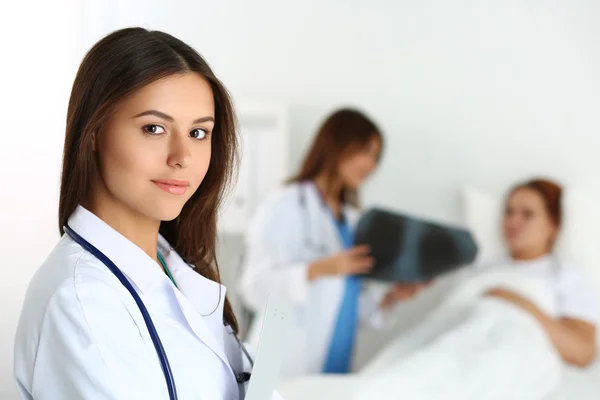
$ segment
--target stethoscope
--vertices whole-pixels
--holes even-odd
[[[73,240],[99,260],[118,278],[121,283],[129,292],[134,299],[142,315],[155,348],[162,368],[168,390],[170,400],[178,400],[174,379],[168,359],[159,336],[147,309],[136,291],[126,277],[114,263],[103,253],[76,232],[67,224],[63,229]],[[250,363],[252,368],[254,364],[254,361],[243,344],[230,326],[226,325],[227,331],[232,334]],[[247,382],[250,378],[251,374],[246,372],[235,374],[236,381],[240,384]]]
[[[317,243],[317,241],[313,239],[311,223],[311,216],[308,207],[307,195],[308,185],[312,184],[309,182],[302,182],[299,187],[298,200],[299,205],[305,215],[302,219],[303,238],[304,246],[308,249],[315,252],[318,255],[323,256],[328,253],[328,248],[326,244],[321,241],[321,243]],[[328,210],[328,207],[321,197],[322,207]]]

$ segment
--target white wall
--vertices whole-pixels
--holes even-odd
[[[534,173],[543,173],[571,182],[591,183],[600,192],[596,171],[600,171],[598,121],[594,114],[600,105],[600,24],[600,3],[594,0],[451,0],[353,0],[310,0],[299,2],[271,0],[177,1],[174,9],[167,0],[152,0],[152,7],[144,7],[145,0],[120,1],[120,14],[108,23],[98,18],[88,29],[93,39],[109,29],[131,23],[166,30],[192,44],[203,54],[238,99],[256,99],[281,102],[291,107],[291,167],[298,163],[320,119],[336,105],[355,105],[363,108],[376,119],[389,140],[383,166],[364,197],[367,203],[376,202],[452,222],[461,220],[456,188],[467,183],[497,188]]]
[[[342,104],[358,105],[374,116],[386,134],[388,143],[384,164],[364,195],[368,203],[375,202],[452,222],[461,220],[457,189],[466,182],[494,189],[532,173],[546,173],[571,182],[589,183],[600,192],[599,124],[595,114],[600,107],[600,25],[600,3],[594,0],[499,0],[495,1],[439,0],[309,0],[292,2],[275,0],[177,1],[157,0],[99,1],[55,0],[4,4],[0,7],[3,55],[0,63],[3,113],[0,153],[2,181],[2,250],[5,279],[1,280],[2,316],[0,327],[0,399],[11,399],[10,374],[12,337],[25,284],[56,240],[56,206],[58,177],[67,97],[81,50],[79,39],[86,47],[107,30],[134,23],[164,29],[189,42],[202,52],[237,98],[280,102],[290,106],[292,167],[297,164],[320,118],[333,107]],[[76,18],[80,15],[88,17],[84,25]],[[26,252],[26,260],[14,256]]]
[[[543,172],[565,179],[597,182],[596,171],[600,171],[598,124],[595,115],[599,102],[600,30],[595,21],[600,17],[600,3],[592,1],[421,1],[338,1],[283,2],[264,0],[242,8],[240,1],[218,6],[203,18],[197,5],[202,28],[195,28],[188,17],[178,29],[204,52],[237,95],[274,98],[292,104],[293,158],[297,162],[321,116],[336,104],[361,105],[375,117],[387,135],[389,144],[383,167],[365,198],[448,221],[458,221],[457,186],[468,183],[497,187],[531,173]]]
[[[79,38],[79,9],[77,0],[56,0],[44,2],[0,2],[0,45],[2,49],[0,60],[0,101],[1,107],[0,138],[0,180],[2,184],[0,202],[0,253],[2,257],[2,278],[0,282],[0,387],[0,398],[8,400],[17,398],[12,379],[12,348],[15,328],[25,288],[34,271],[43,261],[58,239],[57,210],[61,152],[68,98],[73,77],[80,57]]]

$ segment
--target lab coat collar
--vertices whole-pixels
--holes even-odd
[[[329,207],[325,201],[321,192],[313,181],[306,181],[300,184],[304,186],[299,189],[305,191],[309,191],[311,196],[313,199],[313,206],[321,206],[325,212],[330,213]],[[358,219],[360,214],[358,209],[354,206],[350,204],[346,203],[342,205],[342,212],[348,223],[352,226],[356,225]]]
[[[142,294],[161,288],[163,283],[169,278],[156,262],[141,249],[94,214],[82,206],[78,206],[69,219],[69,226],[76,232],[108,257],[123,272]],[[226,291],[225,287],[196,273],[178,254],[162,236],[158,235],[158,250],[164,258],[167,265],[181,291],[195,307],[201,315],[210,314],[215,308],[216,300],[210,303],[205,299],[224,299]],[[218,313],[218,308],[213,314]]]
[[[208,279],[193,270],[170,245],[165,238],[159,235],[158,242],[158,250],[163,257],[179,290],[169,285],[173,289],[178,303],[185,317],[195,334],[215,352],[227,367],[231,368],[225,349],[223,317],[223,312],[226,295],[226,287],[214,281]],[[194,306],[191,310],[189,305]]]
[[[224,304],[226,295],[226,287],[216,282],[206,278],[193,270],[192,266],[188,265],[163,237],[159,235],[158,244],[158,249],[165,261],[180,291],[193,306],[196,312],[209,322],[209,326],[222,328]],[[222,329],[215,332],[216,338],[222,338]]]
[[[302,183],[303,187],[299,187],[304,193],[308,193],[306,201],[306,206],[313,210],[319,217],[320,223],[325,224],[320,226],[321,229],[325,229],[327,233],[325,237],[331,238],[334,249],[343,249],[344,245],[339,233],[334,217],[316,185],[313,181],[307,181]],[[354,231],[359,217],[359,211],[353,206],[348,204],[344,204],[342,210],[344,217],[352,230]]]
[[[142,294],[157,289],[164,280],[168,279],[158,264],[140,248],[83,206],[78,206],[67,222],[71,228],[105,255],[128,277],[130,281]]]
[[[200,340],[204,342],[228,365],[227,357],[224,351],[224,344],[223,311],[226,291],[225,287],[196,273],[179,255],[162,236],[158,235],[158,250],[163,257],[179,289],[177,291],[169,281],[169,286],[173,289],[178,303],[190,325]],[[111,227],[98,217],[83,207],[79,205],[69,219],[69,226],[77,233],[108,257],[127,277],[134,286],[144,295],[150,295],[155,291],[162,290],[168,278],[156,262],[137,246]]]

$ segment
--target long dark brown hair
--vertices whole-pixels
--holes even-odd
[[[373,121],[362,112],[352,108],[342,108],[332,113],[321,125],[302,163],[299,172],[288,181],[289,183],[313,180],[324,172],[331,183],[337,177],[339,164],[344,157],[364,147],[375,137],[379,140],[383,150],[383,137],[379,129]],[[358,196],[356,190],[344,186],[340,194],[340,201],[358,206]]]
[[[198,73],[209,82],[213,92],[215,107],[215,122],[211,143],[211,157],[208,170],[200,186],[183,208],[179,216],[174,220],[160,223],[160,232],[186,262],[193,266],[198,273],[211,280],[219,282],[220,278],[216,254],[216,229],[218,210],[224,195],[231,182],[237,159],[237,144],[236,119],[231,99],[225,87],[216,77],[204,59],[193,49],[183,42],[163,32],[146,30],[141,28],[128,28],[111,33],[96,44],[86,55],[77,73],[73,86],[68,108],[59,205],[59,227],[61,234],[71,214],[90,194],[93,183],[99,178],[99,169],[93,150],[92,139],[112,113],[126,98],[152,82],[171,75],[189,72]],[[237,333],[238,325],[230,303],[226,298],[224,308],[224,319]]]

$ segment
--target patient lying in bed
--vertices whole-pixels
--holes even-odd
[[[288,385],[283,394],[290,400],[297,398],[360,399],[508,399],[544,399],[559,382],[563,362],[584,367],[596,357],[596,299],[580,272],[569,265],[559,263],[550,253],[560,227],[560,188],[551,182],[534,181],[516,187],[509,195],[504,220],[504,236],[512,258],[487,268],[479,267],[454,290],[437,310],[417,327],[388,346],[368,365],[355,376],[307,378]],[[303,397],[293,397],[301,392]]]
[[[588,365],[596,356],[596,325],[599,312],[596,297],[583,274],[575,266],[557,263],[552,257],[551,252],[560,229],[562,216],[561,203],[562,189],[553,182],[536,180],[518,186],[508,195],[503,227],[505,241],[514,265],[528,270],[546,280],[553,291],[557,304],[557,313],[553,315],[549,314],[518,294],[502,288],[491,290],[487,294],[504,300],[524,310],[534,317],[547,334],[558,353],[565,362],[582,367]]]

